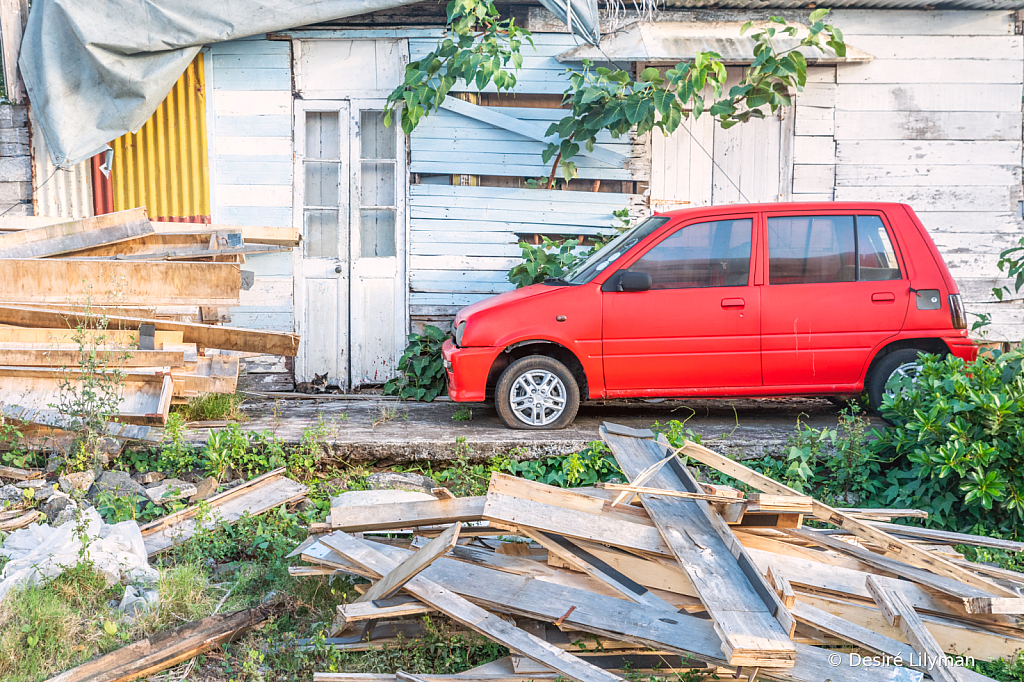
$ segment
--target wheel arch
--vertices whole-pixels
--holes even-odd
[[[513,343],[506,347],[498,354],[489,370],[486,387],[486,394],[489,399],[493,399],[495,387],[503,371],[515,360],[532,355],[544,355],[557,360],[567,367],[572,374],[578,386],[581,400],[585,400],[589,393],[588,380],[582,364],[579,359],[570,349],[559,343],[544,339],[530,339]]]
[[[893,341],[886,344],[876,352],[863,376],[865,388],[875,368],[884,357],[895,351],[903,349],[917,349],[939,355],[946,355],[951,351],[942,339],[931,337],[923,337],[921,338],[906,338]]]

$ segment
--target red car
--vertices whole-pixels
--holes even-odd
[[[447,340],[443,350],[451,399],[464,402],[494,399],[500,418],[512,429],[561,429],[573,421],[581,399],[676,397],[855,396],[867,389],[871,406],[877,408],[891,376],[914,372],[919,351],[974,359],[977,351],[966,331],[966,318],[958,289],[934,243],[911,208],[903,204],[830,202],[714,206],[656,214],[619,236],[564,276],[489,298],[462,309],[454,320],[454,340]]]

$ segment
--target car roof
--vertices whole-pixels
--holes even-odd
[[[727,215],[739,213],[764,212],[796,212],[821,211],[825,212],[869,210],[875,211],[898,208],[910,209],[909,205],[889,202],[829,202],[795,202],[730,204],[689,208],[662,212],[655,212],[656,215],[674,218],[684,218]]]

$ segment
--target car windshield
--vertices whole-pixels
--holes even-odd
[[[583,284],[590,281],[627,251],[644,239],[654,231],[668,222],[669,217],[655,216],[647,219],[617,237],[593,254],[586,260],[565,274],[562,279],[569,284],[574,285]]]

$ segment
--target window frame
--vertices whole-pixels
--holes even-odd
[[[717,287],[692,287],[673,289],[651,289],[651,291],[683,291],[713,289],[721,289],[753,286],[757,280],[760,269],[759,249],[761,240],[760,217],[757,212],[743,213],[714,215],[698,217],[675,223],[670,222],[663,226],[660,231],[648,236],[649,244],[639,244],[634,247],[635,253],[621,263],[618,268],[610,273],[605,281],[628,270],[649,252],[678,231],[697,224],[730,220],[751,220],[751,236],[750,265],[746,284]]]
[[[783,211],[763,212],[762,217],[763,247],[764,285],[781,287],[800,286],[818,286],[838,284],[856,284],[864,282],[878,283],[907,281],[909,276],[907,264],[900,248],[899,240],[895,238],[895,231],[885,212],[879,210],[843,209],[830,209],[820,210],[809,209],[796,211]],[[853,281],[815,282],[771,284],[771,256],[768,229],[770,218],[825,217],[829,216],[848,217],[876,217],[881,221],[894,252],[901,275],[899,279],[883,280],[860,280],[860,252],[856,218],[854,222],[854,237],[856,277]]]

